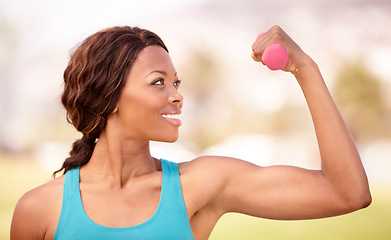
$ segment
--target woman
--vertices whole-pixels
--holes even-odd
[[[152,157],[149,150],[149,141],[173,142],[177,140],[183,98],[178,91],[180,81],[164,44],[157,35],[149,31],[137,28],[117,27],[106,29],[87,38],[74,52],[64,73],[65,82],[62,102],[66,109],[68,119],[84,137],[75,142],[70,156],[57,173],[64,170],[65,174],[25,194],[19,201],[15,210],[11,230],[11,239],[207,239],[219,218],[227,212],[238,212],[258,217],[274,219],[304,219],[328,217],[347,213],[369,206],[371,197],[365,172],[354,143],[331,97],[315,62],[299,48],[280,27],[274,26],[253,44],[252,59],[260,62],[264,47],[276,43],[282,44],[289,54],[289,61],[284,70],[293,74],[302,88],[313,119],[321,156],[321,170],[309,170],[288,166],[260,167],[238,159],[214,156],[204,156],[185,163],[177,164]]]

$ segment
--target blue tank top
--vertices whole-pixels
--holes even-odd
[[[92,239],[96,240],[129,239],[160,239],[181,240],[194,239],[192,232],[183,198],[180,182],[178,167],[176,163],[161,159],[162,171],[162,184],[160,200],[157,208],[154,214],[146,221],[140,224],[134,226],[117,228],[108,227],[100,225],[94,222],[89,218],[84,210],[81,198],[79,184],[79,168],[75,168],[67,172],[65,176],[63,191],[63,199],[61,213],[54,237],[54,240],[72,239],[73,240],[81,239],[86,240]]]

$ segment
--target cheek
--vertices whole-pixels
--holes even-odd
[[[121,105],[123,115],[126,119],[127,123],[131,125],[138,125],[139,128],[142,125],[156,124],[156,120],[160,120],[161,118],[160,114],[164,106],[164,101],[156,97],[151,96],[147,97],[149,95],[142,96],[138,95],[130,98],[125,99],[127,103]]]

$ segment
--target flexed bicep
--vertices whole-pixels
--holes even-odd
[[[289,166],[280,166],[260,167],[243,161],[231,159],[232,171],[229,182],[226,186],[222,195],[225,199],[225,204],[226,212],[238,212],[258,217],[274,219],[304,219],[326,217],[342,214],[348,212],[342,200],[333,190],[332,186],[326,181],[322,172],[318,170],[309,170],[297,167]]]

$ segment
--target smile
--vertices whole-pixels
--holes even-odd
[[[162,114],[161,116],[172,124],[178,127],[182,125],[182,123],[180,119],[179,118],[179,114]]]
[[[162,114],[161,116],[165,118],[172,119],[179,119],[179,114]]]

